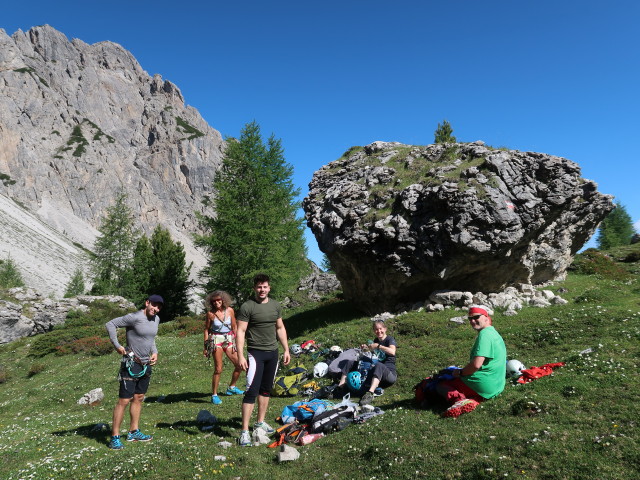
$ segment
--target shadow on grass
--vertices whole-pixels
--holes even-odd
[[[52,432],[52,435],[57,436],[67,436],[78,435],[93,440],[102,445],[108,446],[111,438],[111,433],[110,426],[106,424],[91,424],[72,429],[56,431]]]
[[[166,429],[177,430],[191,436],[206,434],[211,434],[220,437],[236,437],[241,426],[241,417],[237,417],[227,418],[223,420],[219,419],[212,425],[203,424],[194,420],[184,420],[171,423],[159,423],[154,426],[159,429]]]
[[[344,300],[332,299],[330,301],[310,310],[294,314],[286,319],[285,322],[289,338],[294,338],[306,335],[322,327],[339,323],[350,321],[354,319],[364,317],[363,313],[356,309],[354,305]]]
[[[158,403],[168,404],[182,402],[199,403],[203,403],[210,404],[210,394],[206,393],[198,392],[185,392],[177,394],[171,394],[164,396],[154,396],[145,398],[145,403],[160,402]]]
[[[422,407],[418,407],[413,399],[406,399],[387,403],[383,403],[384,396],[375,398],[373,405],[380,408],[385,411],[401,408],[405,410],[414,410],[418,412],[427,411],[439,416],[446,410],[447,406],[446,402],[444,400],[436,399],[431,400]]]

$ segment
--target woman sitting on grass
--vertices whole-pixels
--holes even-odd
[[[379,350],[383,354],[384,359],[377,362],[368,373],[368,377],[372,379],[368,389],[361,398],[360,405],[368,405],[372,403],[375,391],[378,387],[382,388],[386,388],[394,384],[397,380],[396,363],[396,351],[397,345],[395,339],[391,336],[387,334],[387,328],[384,321],[380,320],[373,321],[373,331],[376,337],[372,342],[367,345],[361,345],[361,349],[371,351]],[[337,388],[338,392],[344,391],[347,376],[354,368],[357,364],[357,361],[347,361],[343,366],[341,373],[341,377]]]
[[[212,378],[212,391],[211,402],[216,405],[223,403],[217,394],[223,367],[223,351],[234,366],[229,386],[226,391],[225,395],[239,395],[245,393],[235,386],[242,370],[239,364],[235,340],[237,328],[234,311],[230,306],[232,301],[230,296],[226,291],[216,290],[206,297],[205,304],[208,310],[204,330],[204,356],[208,358],[213,355],[214,361],[214,370]]]

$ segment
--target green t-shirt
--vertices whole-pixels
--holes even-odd
[[[242,304],[237,319],[239,321],[248,322],[245,339],[246,339],[247,348],[266,351],[270,351],[277,350],[278,346],[276,331],[276,323],[277,319],[282,317],[282,312],[280,303],[270,298],[267,303],[257,303],[255,300],[251,299]]]
[[[485,357],[484,363],[476,372],[471,375],[461,377],[462,381],[482,397],[488,399],[495,397],[503,391],[505,385],[507,353],[505,343],[500,335],[493,326],[488,326],[481,330],[478,334],[475,342],[470,354],[470,360],[477,356],[481,356]]]

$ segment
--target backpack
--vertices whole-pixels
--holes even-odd
[[[300,385],[308,378],[308,372],[303,366],[299,366],[290,369],[287,374],[276,377],[271,393],[274,396],[293,396],[298,394],[300,390]]]
[[[308,401],[300,401],[288,406],[285,406],[282,411],[280,418],[282,422],[286,424],[296,421],[305,422],[310,420],[324,411],[333,407],[332,403],[326,400],[316,399]]]
[[[322,433],[327,434],[336,431],[341,431],[354,421],[355,408],[347,405],[342,405],[314,416],[309,429],[310,433]]]
[[[274,448],[286,443],[298,443],[303,436],[307,434],[306,425],[300,425],[297,421],[293,421],[278,428],[275,433],[275,441],[268,445],[268,448]]]

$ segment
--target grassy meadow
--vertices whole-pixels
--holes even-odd
[[[465,364],[476,333],[468,326],[449,321],[466,313],[453,310],[435,313],[409,312],[388,321],[389,333],[397,339],[399,381],[374,402],[386,413],[298,449],[302,456],[295,462],[276,463],[276,451],[265,446],[246,448],[217,446],[222,439],[233,442],[239,433],[241,396],[222,397],[223,405],[213,406],[209,401],[212,368],[202,356],[202,336],[200,319],[186,319],[163,325],[157,340],[159,359],[141,416],[141,430],[155,436],[150,443],[126,443],[124,451],[107,449],[112,411],[117,395],[118,356],[114,353],[98,355],[101,350],[63,349],[66,354],[46,353],[44,337],[62,336],[64,328],[36,337],[18,340],[0,347],[0,478],[7,479],[287,479],[291,478],[320,479],[629,479],[640,478],[640,432],[638,427],[640,344],[640,290],[638,245],[614,251],[610,258],[594,253],[581,255],[565,281],[546,286],[570,302],[566,305],[543,308],[526,307],[516,316],[494,315],[494,324],[506,342],[509,358],[520,359],[527,367],[562,361],[567,364],[550,375],[525,385],[509,383],[501,395],[458,419],[444,419],[439,408],[418,410],[414,407],[412,387],[423,378],[447,365]],[[354,347],[371,337],[371,321],[341,299],[335,297],[287,311],[285,320],[291,343],[312,339],[327,346]],[[75,403],[85,393],[101,386],[106,398],[100,405],[82,406]],[[273,398],[267,421],[273,425],[282,408],[301,398]],[[213,430],[202,430],[195,417],[204,408],[219,418]],[[109,311],[92,317],[91,335],[116,313]],[[226,363],[220,388],[223,392],[232,369]],[[108,429],[95,428],[107,423]]]

